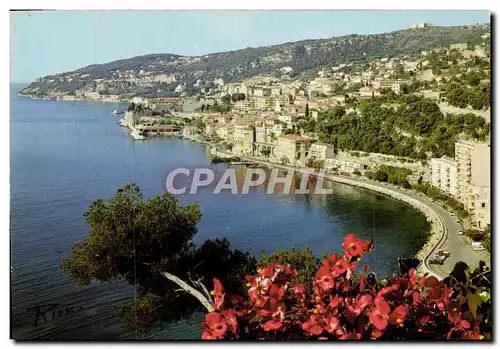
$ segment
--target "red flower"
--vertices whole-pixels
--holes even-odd
[[[364,295],[358,295],[356,299],[356,303],[359,308],[362,309],[363,309],[371,303],[372,298],[370,295],[366,294]]]
[[[323,291],[327,291],[334,287],[334,281],[331,275],[330,274],[330,269],[325,266],[321,266],[323,267],[319,268],[316,274],[316,278],[319,286],[320,286]]]
[[[399,305],[401,306],[396,307],[392,313],[391,312],[390,320],[391,324],[396,325],[401,325],[403,324],[408,312],[408,306],[404,305]]]
[[[340,258],[335,264],[333,268],[333,276],[337,277],[345,273],[349,267],[349,263],[343,258]]]
[[[380,290],[377,294],[377,298],[381,298],[385,296],[386,294],[390,293],[399,289],[399,285],[397,284],[393,284],[393,285],[386,287]]]
[[[266,331],[273,331],[277,330],[281,327],[282,323],[281,321],[277,321],[277,320],[272,319],[263,324],[263,329]]]
[[[420,302],[421,298],[422,298],[420,293],[415,291],[415,292],[412,293],[412,299],[413,305],[417,305]]]
[[[216,339],[222,339],[227,329],[227,325],[223,317],[220,313],[214,312],[212,312],[205,315],[205,324],[208,328],[211,336]]]
[[[355,234],[351,233],[348,233],[345,237],[342,246],[342,248],[346,249],[352,242],[358,241],[358,239]]]
[[[375,301],[375,306],[370,313],[369,318],[371,324],[375,326],[378,330],[382,331],[387,327],[389,318],[388,314],[390,311],[390,307],[386,301],[381,298],[377,298]]]
[[[338,258],[338,255],[335,253],[331,253],[328,257],[328,259],[332,266],[333,265],[334,265]]]
[[[283,298],[285,294],[285,290],[284,287],[281,287],[275,284],[271,284],[270,288],[269,289],[269,296],[277,299],[281,299]]]
[[[310,334],[317,335],[321,334],[323,331],[323,329],[319,324],[315,315],[311,315],[311,316],[308,321],[303,323],[302,325],[302,329],[310,333]]]
[[[213,290],[214,298],[214,308],[217,310],[221,308],[224,302],[224,290],[222,285],[218,279],[214,278],[213,277],[214,287],[214,292]]]
[[[343,340],[347,340],[351,339],[353,340],[357,340],[361,338],[361,334],[359,333],[351,332],[347,332],[340,336],[339,339]]]
[[[209,332],[205,331],[204,331],[202,335],[202,340],[214,340],[217,338],[214,338]]]
[[[325,330],[331,333],[333,333],[337,331],[337,328],[338,330],[340,326],[340,322],[338,318],[333,316],[327,320],[327,325],[325,326]]]
[[[337,308],[342,301],[342,299],[337,295],[333,296],[330,296],[330,303],[328,307],[332,309],[333,309]]]
[[[354,257],[362,255],[363,251],[363,249],[361,241],[357,240],[352,242],[347,246],[347,248],[348,254],[352,257]]]
[[[223,312],[224,320],[229,327],[231,327],[232,332],[236,332],[237,326],[237,322],[236,315],[238,315],[237,312],[233,311],[232,309],[228,309]]]
[[[298,295],[302,295],[305,294],[305,286],[302,284],[298,284],[293,286],[292,285],[291,289],[294,293]]]

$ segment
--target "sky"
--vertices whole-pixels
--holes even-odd
[[[464,25],[490,22],[490,13],[485,11],[330,11],[199,11],[27,11],[10,13],[11,54],[11,82],[30,82],[41,76],[74,70],[92,64],[103,63],[150,53],[168,53],[186,55],[201,55],[245,48],[271,45],[307,39],[326,38],[351,34],[367,34],[382,33],[400,29],[409,28],[412,24],[426,22],[441,26]]]

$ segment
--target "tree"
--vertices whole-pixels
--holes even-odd
[[[231,104],[232,96],[229,94],[222,96],[221,99],[222,103],[226,105],[230,105]]]
[[[305,110],[305,115],[306,119],[309,118],[309,107],[308,103],[306,103]]]
[[[375,172],[374,177],[374,179],[381,182],[387,182],[388,180],[388,174],[384,171],[380,169],[379,169]]]
[[[167,272],[185,280],[194,279],[196,284],[211,288],[211,278],[216,275],[227,282],[227,286],[237,294],[243,292],[244,276],[250,271],[255,271],[255,261],[248,253],[230,249],[228,240],[208,240],[196,248],[192,241],[197,232],[197,225],[201,217],[201,213],[198,204],[181,206],[175,198],[168,193],[144,200],[138,186],[132,183],[123,187],[107,202],[101,199],[92,202],[84,216],[90,227],[90,234],[82,241],[74,244],[68,258],[63,258],[62,269],[80,285],[88,286],[92,280],[107,282],[118,280],[125,280],[135,287],[136,295],[132,301],[121,306],[117,312],[121,317],[122,326],[146,333],[158,322],[172,322],[187,317],[203,308],[197,299],[185,292],[178,292],[179,287],[165,276]]]

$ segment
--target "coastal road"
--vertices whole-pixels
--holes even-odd
[[[485,261],[488,267],[491,267],[491,259],[490,254],[486,251],[474,251],[471,246],[471,243],[465,235],[459,235],[458,231],[463,229],[450,212],[430,200],[422,194],[420,196],[417,192],[410,190],[405,190],[394,185],[362,179],[337,175],[326,175],[325,178],[330,178],[334,181],[335,177],[362,183],[368,183],[372,185],[387,189],[412,198],[424,204],[433,210],[441,220],[445,228],[445,238],[432,249],[432,253],[426,256],[423,262],[427,262],[434,255],[435,251],[441,249],[449,251],[451,255],[445,261],[443,265],[431,265],[425,263],[431,271],[441,278],[447,277],[452,270],[456,262],[462,261],[468,264],[472,270],[476,268],[481,260]],[[270,166],[278,167],[293,170],[300,170],[300,168],[276,164],[252,157],[244,156],[237,156],[242,159]],[[223,152],[224,154],[234,156],[234,154]]]
[[[468,264],[472,270],[476,268],[481,260],[485,261],[488,267],[490,267],[490,261],[491,257],[487,251],[474,251],[471,246],[471,242],[463,235],[459,235],[457,232],[463,228],[450,213],[442,207],[413,191],[405,190],[390,184],[385,185],[381,183],[367,180],[357,179],[351,177],[337,176],[343,178],[360,182],[366,182],[377,186],[386,188],[415,199],[430,207],[440,218],[445,226],[446,232],[446,236],[443,242],[433,249],[435,251],[441,249],[449,251],[452,254],[446,260],[443,265],[428,265],[430,270],[442,278],[446,277],[453,268],[456,262],[462,261]],[[432,254],[426,258],[432,257]]]

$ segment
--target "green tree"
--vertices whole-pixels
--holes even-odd
[[[196,248],[192,241],[197,232],[197,225],[201,218],[200,208],[197,204],[181,206],[175,198],[168,193],[144,200],[138,186],[132,183],[123,187],[107,202],[99,198],[91,204],[84,216],[90,228],[90,233],[83,241],[73,244],[69,257],[62,260],[62,269],[80,285],[88,286],[92,280],[103,282],[125,280],[135,287],[135,296],[132,301],[121,306],[117,311],[121,318],[123,327],[147,333],[155,323],[161,322],[168,323],[188,317],[202,308],[198,300],[186,292],[178,292],[179,286],[166,278],[164,272],[170,273],[184,280],[196,279],[208,289],[212,289],[212,277],[224,278],[226,288],[232,288],[238,294],[244,294],[245,276],[255,270],[255,260],[246,253],[236,250],[231,250],[227,240],[208,240]]]
[[[226,105],[230,105],[231,104],[232,96],[229,94],[222,96],[221,99],[222,103]]]
[[[277,260],[281,264],[289,265],[297,270],[299,276],[297,282],[305,285],[307,291],[312,291],[313,289],[312,281],[315,275],[317,267],[320,265],[320,259],[313,254],[309,247],[305,247],[301,252],[295,249],[287,250],[283,249],[275,253],[269,254],[265,251],[263,251],[261,256],[257,263],[257,268],[263,268]]]

